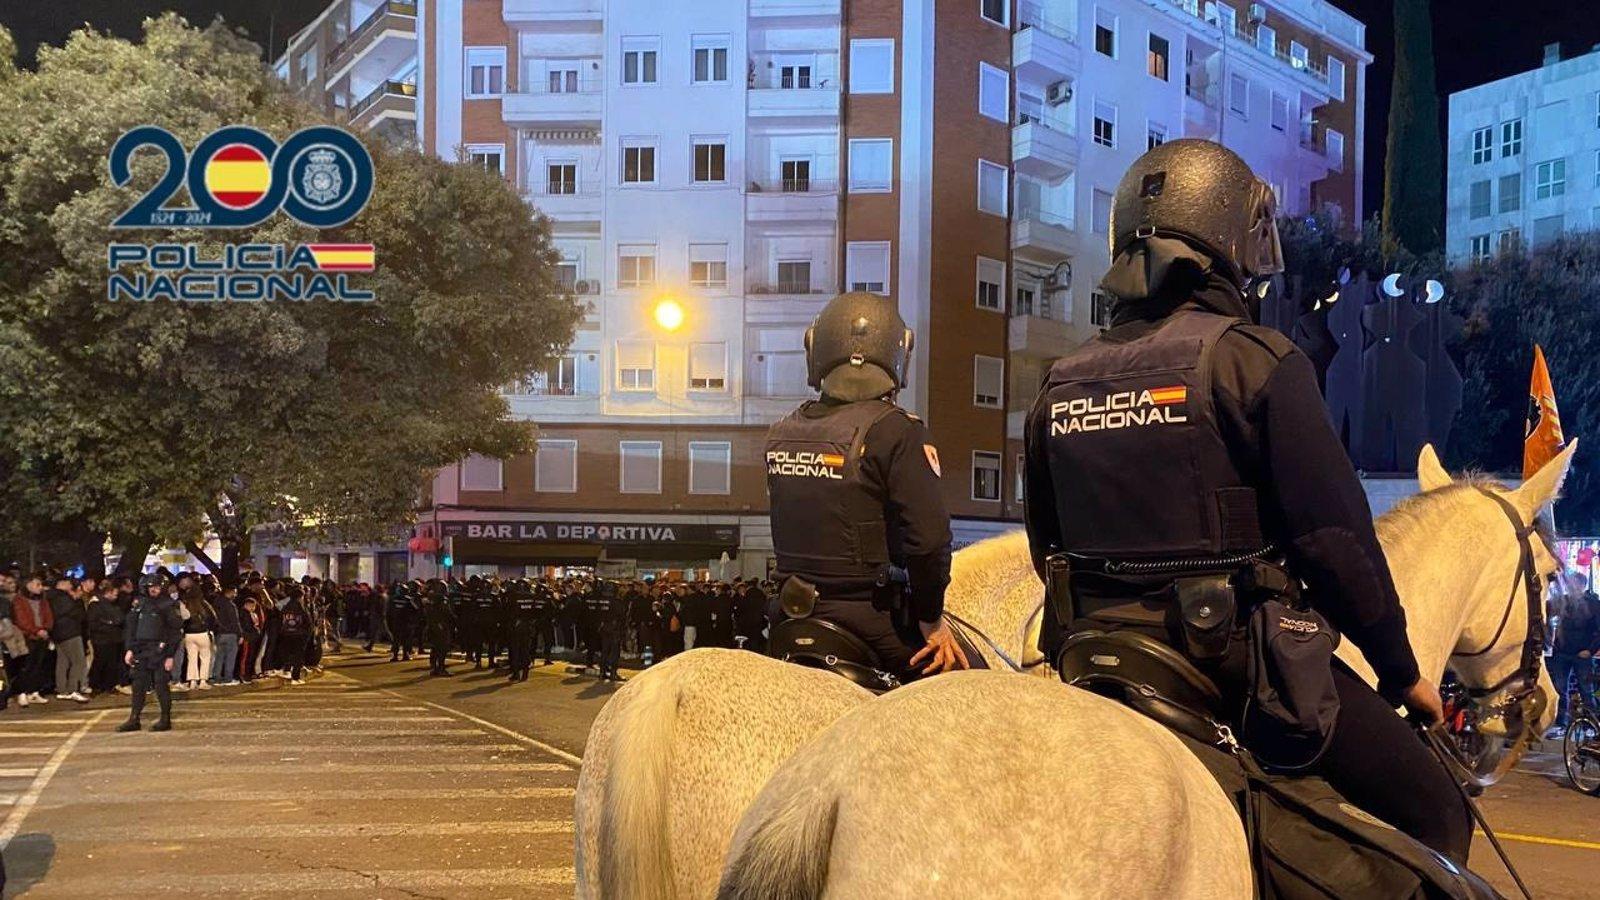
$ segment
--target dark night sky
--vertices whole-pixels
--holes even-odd
[[[1600,43],[1600,18],[1590,0],[1434,0],[1435,52],[1442,107],[1448,93],[1538,66],[1544,44],[1560,40],[1570,56]],[[327,5],[328,0],[0,0],[0,22],[16,33],[24,62],[31,62],[34,49],[39,42],[59,43],[69,31],[85,22],[128,36],[136,35],[143,17],[173,9],[195,23],[205,23],[219,13],[251,34],[257,42],[281,50],[284,40]],[[1390,0],[1330,0],[1368,24],[1368,48],[1376,58],[1368,72],[1366,191],[1368,216],[1380,205],[1393,48]]]

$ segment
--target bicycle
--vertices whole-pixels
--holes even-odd
[[[1595,699],[1596,674],[1594,660],[1588,660],[1584,670],[1577,673],[1577,688],[1569,697],[1569,724],[1563,739],[1563,757],[1567,773],[1574,786],[1583,793],[1593,796],[1600,795],[1600,708]]]

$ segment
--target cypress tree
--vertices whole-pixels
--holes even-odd
[[[1443,193],[1443,154],[1435,73],[1430,0],[1394,0],[1395,63],[1388,132],[1382,222],[1384,257],[1393,259],[1400,247],[1418,256],[1442,249]]]

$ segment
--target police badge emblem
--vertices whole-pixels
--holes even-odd
[[[932,444],[924,444],[923,448],[926,460],[936,477],[942,477],[942,473],[937,450]]]
[[[338,199],[343,189],[343,179],[336,162],[334,151],[324,148],[309,151],[302,173],[302,187],[305,198],[312,203],[322,205],[330,204]]]

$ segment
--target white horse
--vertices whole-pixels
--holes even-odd
[[[577,897],[633,900],[712,897],[736,823],[769,775],[801,744],[849,710],[874,696],[836,675],[781,662],[744,651],[699,649],[670,658],[638,675],[612,697],[590,727],[575,802]],[[1031,569],[1025,537],[1019,531],[962,549],[954,555],[946,607],[985,633],[1009,659],[1048,675],[1035,648],[1043,587]],[[1000,668],[1008,664],[993,648],[976,641],[989,667]]]
[[[851,710],[805,745],[771,777],[738,825],[718,897],[728,900],[833,897],[1137,897],[1248,898],[1252,891],[1251,868],[1240,818],[1209,774],[1172,734],[1111,700],[1057,683],[972,671],[914,684]],[[1520,548],[1507,515],[1480,487],[1508,499],[1525,524],[1555,498],[1575,448],[1570,448],[1516,491],[1479,480],[1452,483],[1429,448],[1420,459],[1424,492],[1381,519],[1377,527],[1408,617],[1408,630],[1423,673],[1436,680],[1453,656],[1458,676],[1469,686],[1490,686],[1517,669],[1529,617],[1519,576]],[[1555,571],[1556,559],[1535,539],[1535,567],[1541,576]],[[1554,697],[1548,678],[1541,675],[1539,688]],[[1352,657],[1366,678],[1371,669]]]

